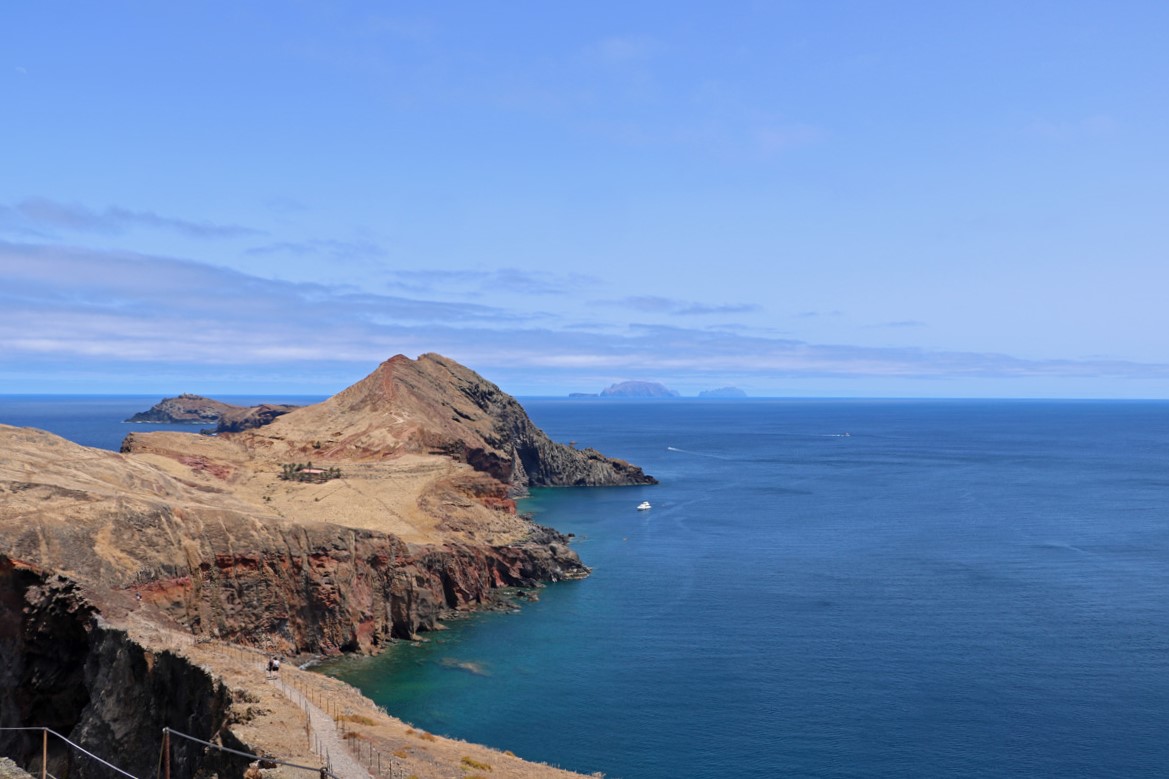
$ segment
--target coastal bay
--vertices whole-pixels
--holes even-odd
[[[476,615],[418,645],[397,644],[380,657],[342,660],[323,669],[356,685],[395,714],[437,732],[484,743],[580,771],[624,777],[747,775],[885,776],[1158,775],[1169,753],[1156,725],[1168,716],[1169,546],[1164,500],[1169,433],[1165,403],[958,401],[674,401],[666,404],[527,399],[524,406],[552,435],[570,435],[645,464],[663,483],[633,490],[540,490],[521,505],[543,522],[576,534],[575,547],[594,573],[584,581],[549,585],[515,614]],[[651,512],[634,511],[643,497],[654,502]]]
[[[47,727],[118,758],[130,773],[142,774],[156,758],[165,729],[182,725],[196,741],[235,743],[235,753],[182,749],[172,755],[181,774],[234,773],[247,749],[332,765],[327,745],[336,738],[329,715],[303,707],[305,740],[287,739],[288,691],[278,705],[258,707],[254,682],[234,687],[241,667],[265,654],[305,658],[342,652],[375,652],[385,644],[441,628],[446,617],[495,605],[502,589],[588,576],[566,537],[515,513],[515,498],[538,485],[621,485],[657,483],[634,464],[552,441],[530,421],[520,405],[488,380],[439,354],[398,356],[382,362],[368,377],[325,400],[239,430],[208,435],[144,429],[127,434],[115,451],[83,446],[37,427],[0,424],[0,617],[0,663],[11,670],[0,679],[0,719],[27,728]],[[349,691],[342,724],[354,706],[371,709],[360,721],[366,767],[372,769],[374,742],[388,754],[388,769],[430,779],[459,766],[494,765],[498,776],[529,777],[562,775],[551,768],[477,748],[461,755],[457,745],[411,729]],[[65,741],[46,751],[11,729],[0,738],[0,750],[31,767],[46,763],[56,775],[79,771]],[[0,421],[28,425],[28,411],[53,402],[19,397],[0,409]],[[92,432],[73,398],[69,409],[41,426],[61,429],[73,418],[83,439]]]
[[[345,659],[318,669],[344,678],[411,725],[579,771],[622,777],[762,771],[829,776],[1113,774],[1156,776],[1168,755],[1157,725],[1169,715],[1167,668],[1169,537],[1164,502],[1169,435],[1165,402],[689,400],[666,403],[524,399],[532,418],[555,438],[601,448],[643,464],[663,482],[653,487],[535,490],[518,508],[567,534],[592,574],[588,579],[548,585],[516,600],[516,612],[468,615],[417,641],[391,643],[379,657]],[[142,399],[42,400],[5,400],[5,416],[116,449],[128,427],[117,422]],[[634,510],[643,497],[655,505],[649,513]]]

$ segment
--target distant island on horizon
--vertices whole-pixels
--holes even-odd
[[[704,398],[744,398],[748,397],[747,393],[738,387],[728,386],[716,389],[700,391],[697,397]]]
[[[615,383],[598,393],[585,393],[579,392],[569,393],[568,398],[625,398],[648,399],[668,399],[681,397],[680,393],[658,382],[640,381],[633,380]],[[698,393],[697,398],[748,398],[747,392],[739,388],[729,386],[711,390],[705,390]]]

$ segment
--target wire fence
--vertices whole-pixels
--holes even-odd
[[[261,755],[234,749],[169,728],[162,728],[158,769],[155,779],[172,779],[172,737],[182,739],[222,753],[244,758],[265,768],[283,767],[307,772],[320,779],[358,779],[353,770],[339,771],[334,766],[334,756],[328,746],[328,740],[313,730],[307,707],[313,693],[310,687],[282,682],[282,691],[291,698],[290,691],[297,690],[302,696],[302,708],[306,715],[306,734],[311,749],[322,758],[323,766],[310,766],[267,754]],[[48,771],[49,759],[49,738],[54,738],[75,754],[99,764],[117,776],[127,779],[141,779],[132,773],[105,759],[48,727],[40,726],[0,727],[0,732],[15,732],[42,733],[42,747],[39,765],[28,766],[42,779],[57,779]],[[367,741],[349,738],[346,744],[344,724],[341,726],[341,743],[357,748],[346,749],[347,755],[365,769],[360,773],[388,779],[402,779],[391,756],[385,756]],[[337,720],[343,724],[345,720],[342,714]]]
[[[137,777],[75,743],[64,736],[49,728],[43,727],[29,726],[31,727],[0,727],[0,732],[9,731],[42,732],[42,750],[39,775],[44,779],[51,779],[52,775],[47,771],[49,735],[55,737],[77,753],[95,761],[119,775],[132,779],[138,779]]]
[[[268,755],[259,755],[227,747],[169,728],[162,728],[161,743],[157,779],[173,779],[171,772],[171,737],[177,737],[223,753],[241,757],[268,767],[282,766],[308,772],[320,779],[352,779],[336,774],[326,766],[322,767],[305,765]],[[73,752],[99,764],[115,774],[126,779],[141,779],[130,772],[99,756],[50,728],[39,726],[22,727],[0,727],[0,731],[40,732],[42,736],[42,750],[37,774],[43,779],[57,779],[48,771],[49,753],[49,736],[55,738]]]
[[[373,724],[368,718],[353,710],[352,706],[346,704],[346,698],[329,689],[320,681],[313,679],[314,674],[302,673],[288,675],[277,673],[278,681],[274,679],[286,697],[301,708],[304,715],[310,748],[331,765],[332,755],[329,744],[339,744],[370,776],[385,779],[402,779],[405,775],[394,755],[378,749],[369,738],[363,738],[354,724]]]
[[[170,750],[169,740],[171,736],[200,744],[205,748],[260,762],[267,767],[271,764],[313,773],[315,777],[338,779],[405,779],[406,773],[395,756],[378,748],[356,725],[374,723],[354,708],[352,695],[343,695],[338,689],[329,689],[328,677],[295,669],[268,675],[271,681],[302,712],[307,749],[321,760],[321,766],[309,766],[266,755],[256,755],[222,746],[169,728],[162,728],[158,775],[159,779],[172,779],[163,775]],[[39,771],[33,772],[42,779],[55,779],[48,771],[48,738],[58,739],[71,751],[108,769],[114,775],[128,779],[139,778],[47,727],[31,726],[27,727],[0,727],[0,731],[41,732],[43,740]],[[271,648],[250,647],[205,637],[176,632],[165,637],[174,645],[208,644],[263,672],[271,655]]]

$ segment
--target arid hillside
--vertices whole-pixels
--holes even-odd
[[[26,721],[45,695],[60,694],[45,687],[36,635],[69,633],[83,662],[102,666],[112,644],[98,652],[92,637],[133,627],[131,643],[157,633],[289,654],[376,651],[388,641],[414,638],[436,627],[445,613],[492,605],[500,589],[584,576],[589,572],[561,535],[517,515],[514,498],[531,486],[645,484],[654,481],[631,464],[553,442],[533,425],[517,402],[467,368],[434,354],[416,360],[395,356],[357,384],[322,403],[291,411],[258,428],[214,435],[161,432],[129,435],[120,454],[81,447],[40,430],[0,427],[0,557],[6,567],[4,602],[11,618],[0,627],[0,644],[13,668],[30,670],[0,676],[0,695],[12,703],[0,711],[2,722]],[[56,723],[67,730],[87,720],[87,704],[78,700],[75,722]],[[222,711],[218,729],[229,727],[231,717]],[[118,715],[106,705],[103,717]]]

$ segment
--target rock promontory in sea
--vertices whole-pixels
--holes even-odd
[[[626,381],[617,383],[601,391],[600,397],[639,398],[669,398],[678,397],[679,393],[666,387],[660,383],[644,381]]]
[[[564,536],[516,513],[515,497],[531,486],[648,485],[655,480],[630,463],[553,442],[531,422],[519,403],[481,376],[447,358],[428,353],[413,361],[400,355],[385,362],[365,379],[321,403],[283,413],[262,426],[211,436],[172,432],[131,432],[119,453],[85,448],[41,430],[0,427],[0,669],[0,723],[50,727],[81,744],[119,757],[122,767],[139,776],[156,769],[160,733],[166,727],[244,751],[284,754],[307,749],[300,710],[239,662],[271,653],[296,655],[378,651],[392,641],[419,638],[449,614],[492,606],[506,589],[587,576],[589,572]],[[428,741],[421,751],[416,731],[369,706],[367,739],[386,738],[402,775],[443,776],[460,772],[460,755],[494,765],[493,776],[564,776],[568,773],[470,745]],[[247,761],[189,745],[174,748],[181,775],[241,775]],[[0,733],[0,751],[28,767],[40,761],[40,740]],[[95,776],[58,743],[50,749],[49,769],[54,775]],[[322,478],[290,478],[307,472]]]
[[[276,404],[265,404],[249,407],[244,407],[189,393],[185,393],[175,397],[165,398],[146,411],[134,414],[125,422],[136,423],[216,425],[216,432],[237,432],[267,424],[277,417],[299,407],[294,405]]]
[[[729,386],[716,389],[699,391],[698,397],[703,398],[720,398],[727,399],[748,397],[747,393],[743,390],[736,387]]]

